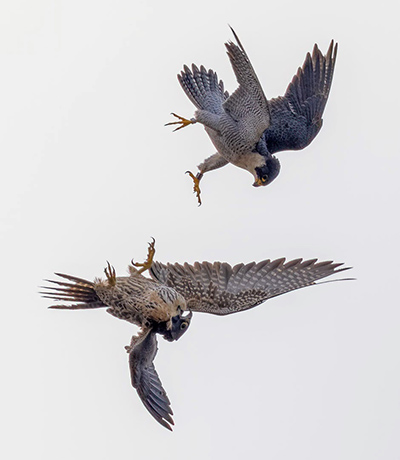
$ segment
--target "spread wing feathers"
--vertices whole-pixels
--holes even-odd
[[[68,302],[76,302],[71,305],[53,305],[48,308],[73,310],[82,309],[88,309],[106,307],[101,301],[94,289],[94,283],[86,280],[69,275],[58,273],[54,273],[60,277],[66,279],[71,282],[66,282],[50,280],[44,280],[50,283],[56,284],[59,287],[51,286],[44,286],[41,288],[47,290],[40,292],[43,297],[59,301]]]
[[[263,131],[270,125],[270,115],[268,103],[257,76],[247,55],[238,37],[232,28],[231,28],[238,45],[230,41],[225,44],[229,58],[237,80],[239,84],[239,86],[223,105],[224,109],[237,121],[245,119],[260,133],[257,142]]]
[[[172,417],[173,413],[170,406],[170,402],[155,369],[153,362],[157,352],[157,341],[155,332],[150,331],[142,337],[141,336],[129,354],[129,364],[130,368],[132,385],[137,391],[144,405],[151,415],[163,426],[172,431],[171,425],[175,425]]]
[[[208,262],[197,262],[193,265],[186,264],[163,264],[155,261],[150,271],[151,276],[158,281],[174,288],[186,298],[189,310],[221,315],[225,315],[249,309],[258,305],[270,298],[313,284],[317,280],[348,269],[349,268],[336,268],[344,264],[327,261],[318,263],[316,259],[305,261],[298,259],[285,263],[285,258],[272,261],[267,260],[257,263],[239,264],[232,267],[226,263],[216,262],[212,264]]]
[[[286,91],[284,97],[280,97],[270,100],[271,108],[274,112],[274,117],[279,115],[280,111],[290,111],[295,114],[305,117],[305,121],[308,125],[314,123],[321,127],[321,120],[328,98],[332,82],[336,60],[338,45],[332,40],[326,55],[323,55],[315,43],[312,55],[307,53],[303,66],[299,68],[297,73],[293,78]]]
[[[221,79],[219,82],[217,75],[214,71],[210,69],[207,71],[204,66],[201,66],[199,70],[196,65],[192,64],[192,71],[185,65],[183,71],[178,75],[178,79],[184,91],[193,104],[199,109],[203,109],[212,113],[219,114],[223,113],[222,104],[229,96],[228,92],[224,90],[224,85]]]

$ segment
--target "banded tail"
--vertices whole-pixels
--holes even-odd
[[[42,286],[42,288],[48,290],[39,293],[43,296],[41,297],[52,299],[57,301],[72,302],[74,303],[71,305],[53,305],[48,308],[57,309],[65,309],[69,310],[88,309],[107,307],[99,298],[94,288],[94,283],[86,280],[69,275],[58,273],[54,274],[71,282],[66,282],[50,280],[44,280],[57,285],[61,287],[49,286]]]
[[[219,114],[223,112],[222,105],[229,96],[228,92],[224,90],[224,85],[222,80],[218,81],[218,75],[211,69],[207,71],[203,65],[199,69],[196,65],[192,64],[192,71],[185,65],[183,71],[178,75],[178,79],[184,91],[193,104],[199,109],[206,110],[212,113]]]

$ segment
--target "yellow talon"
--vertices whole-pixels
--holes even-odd
[[[175,117],[177,118],[181,121],[171,122],[170,122],[164,125],[166,126],[178,124],[182,126],[177,127],[173,132],[174,132],[187,126],[191,124],[195,124],[196,122],[196,120],[192,118],[192,119],[189,120],[178,115],[174,113],[170,113]]]
[[[196,193],[197,198],[198,200],[199,206],[202,204],[200,196],[201,191],[199,185],[200,181],[203,176],[202,172],[198,173],[195,177],[194,174],[192,172],[188,171],[186,171],[186,172],[192,179],[194,183],[193,192]]]
[[[152,238],[153,241],[149,243],[148,252],[147,258],[144,263],[134,263],[132,258],[131,264],[135,267],[142,267],[135,273],[140,274],[147,270],[151,268],[153,262],[153,258],[155,253],[155,240],[156,239]]]

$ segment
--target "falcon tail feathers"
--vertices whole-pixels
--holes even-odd
[[[192,64],[192,69],[190,69],[185,65],[183,71],[178,75],[178,79],[184,91],[193,104],[199,109],[206,110],[216,114],[222,111],[221,107],[223,103],[230,95],[224,89],[224,85],[222,81],[218,81],[218,77],[216,73],[210,69],[207,71],[204,66],[200,66],[200,70],[196,65]]]
[[[94,283],[86,280],[69,275],[58,273],[54,273],[58,276],[72,282],[68,282],[49,280],[44,280],[59,286],[42,286],[41,288],[46,290],[39,293],[43,296],[42,297],[65,302],[74,302],[70,305],[53,305],[48,308],[74,310],[83,309],[89,309],[107,307],[101,301],[94,289]]]

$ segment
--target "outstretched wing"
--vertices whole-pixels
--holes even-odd
[[[271,126],[265,134],[269,152],[273,153],[285,150],[298,150],[308,146],[318,133],[322,126],[322,117],[328,98],[332,82],[336,60],[338,44],[332,41],[325,57],[321,52],[316,43],[311,56],[308,52],[304,63],[292,80],[288,87],[284,96],[269,100],[271,115]]]
[[[225,44],[229,58],[239,86],[229,98],[224,102],[223,106],[225,110],[234,120],[242,122],[251,135],[251,142],[256,143],[260,138],[263,132],[270,125],[270,118],[269,105],[257,76],[247,55],[238,37],[232,28],[231,28],[238,45],[230,41]]]
[[[129,364],[130,368],[132,385],[137,391],[144,405],[153,417],[163,426],[172,431],[171,425],[175,424],[172,418],[173,413],[170,406],[170,402],[155,369],[153,362],[157,352],[157,341],[155,332],[151,331],[140,337],[131,350],[129,356]]]
[[[268,299],[312,284],[317,280],[348,269],[344,268],[336,269],[344,264],[329,261],[319,262],[315,259],[305,261],[298,259],[285,263],[285,259],[278,259],[274,261],[267,260],[257,263],[239,264],[232,267],[226,263],[216,262],[212,264],[208,262],[197,262],[193,265],[186,264],[163,264],[159,262],[154,262],[150,270],[151,277],[158,281],[174,288],[186,298],[189,310],[221,315],[225,315],[246,310],[256,306]]]

